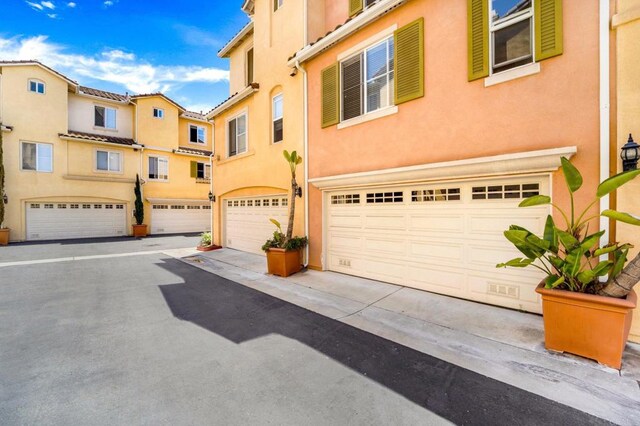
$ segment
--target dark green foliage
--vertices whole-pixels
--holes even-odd
[[[142,225],[144,221],[144,206],[142,198],[140,180],[138,175],[136,175],[136,182],[134,190],[135,198],[135,219],[137,225]]]

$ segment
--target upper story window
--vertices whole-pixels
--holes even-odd
[[[254,82],[254,54],[253,47],[247,51],[246,56],[246,84],[247,86],[252,83]]]
[[[247,151],[247,114],[244,113],[228,121],[227,128],[228,156],[231,157],[243,153]]]
[[[273,0],[274,2],[274,11],[276,11],[280,8],[281,8],[284,2],[284,0]]]
[[[533,62],[533,15],[532,0],[490,0],[490,34],[491,70],[493,74]]]
[[[194,176],[198,179],[203,179],[207,180],[210,179],[210,165],[206,163],[200,162],[198,162],[196,166],[196,176]]]
[[[40,94],[44,94],[45,92],[45,83],[41,81],[32,79],[30,79],[28,83],[28,91]]]
[[[100,171],[111,172],[121,172],[122,167],[121,165],[122,157],[120,152],[116,151],[96,150],[96,170]]]
[[[41,172],[53,172],[53,158],[52,154],[53,148],[53,144],[22,142],[22,153],[21,166],[22,170],[29,170]]]
[[[342,82],[341,89],[342,121],[347,120],[393,105],[394,71],[394,39],[391,37],[342,62],[341,67]]]
[[[189,125],[189,142],[191,143],[206,144],[206,131],[205,127],[201,126],[193,125]]]
[[[168,165],[169,161],[167,157],[153,156],[149,156],[149,171],[148,176],[150,180],[168,180]]]
[[[273,141],[274,143],[279,142],[283,140],[283,95],[278,93],[273,99],[272,111],[273,111],[272,123]]]
[[[110,108],[101,106],[95,106],[95,119],[94,123],[96,127],[102,127],[106,129],[116,129],[116,111],[114,108]]]
[[[164,117],[164,110],[159,108],[153,108],[153,117],[156,118],[163,119]]]

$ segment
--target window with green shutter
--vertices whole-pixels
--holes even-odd
[[[536,43],[536,60],[542,60],[559,55],[563,53],[563,25],[562,0],[536,0],[534,4]]]
[[[470,81],[485,77],[489,75],[489,44],[488,25],[489,21],[488,12],[488,4],[487,0],[467,0],[468,7],[467,11],[468,15],[468,77]]]
[[[197,177],[198,163],[195,161],[191,161],[190,164],[190,176],[191,178],[195,178]]]
[[[363,10],[363,0],[349,0],[349,17],[353,16],[359,12]]]
[[[339,64],[335,63],[321,71],[322,101],[321,122],[323,128],[337,124],[340,120],[339,114],[340,114],[339,78],[339,77]]]
[[[413,22],[398,29],[394,34],[395,56],[394,54],[395,70],[395,95],[394,100],[396,105],[425,96],[424,95],[424,19],[421,18]]]

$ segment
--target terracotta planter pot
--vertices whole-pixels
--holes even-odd
[[[633,311],[637,303],[637,296],[633,290],[625,299],[619,299],[561,290],[545,289],[542,282],[535,291],[542,296],[545,337],[545,347],[550,350],[571,353],[595,360],[603,364],[620,370],[622,356],[628,337],[631,325]]]
[[[298,272],[302,269],[301,254],[302,250],[297,250],[287,251],[283,249],[275,248],[271,248],[266,252],[267,258],[268,273],[271,274],[283,277],[287,277]]]
[[[10,230],[9,228],[0,228],[0,246],[4,246],[8,245],[9,242]]]
[[[221,246],[216,245],[202,246],[200,245],[195,248],[199,251],[205,252],[208,251],[216,250],[221,248]]]
[[[147,235],[147,227],[146,223],[141,225],[132,225],[133,233],[133,237],[146,237]]]

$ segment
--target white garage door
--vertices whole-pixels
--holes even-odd
[[[27,240],[51,240],[80,238],[103,237],[122,236],[127,235],[126,228],[126,209],[124,204],[104,203],[50,202],[40,202],[38,203],[27,203],[27,224],[26,236]]]
[[[495,269],[496,264],[522,255],[504,238],[503,233],[511,224],[520,225],[535,233],[542,233],[549,210],[547,206],[527,208],[516,207],[522,199],[539,193],[548,194],[548,178],[543,177],[406,186],[389,188],[333,192],[327,193],[326,237],[327,268],[331,270],[398,284],[443,294],[534,312],[542,312],[534,289],[543,276],[534,269]]]
[[[225,230],[224,239],[226,247],[259,254],[264,254],[260,249],[266,240],[272,236],[276,227],[268,220],[272,218],[280,222],[285,233],[288,217],[288,200],[286,195],[279,196],[241,198],[227,199],[225,203],[224,226]]]
[[[202,232],[209,231],[211,227],[211,207],[208,205],[166,204],[152,204],[151,231],[152,234],[173,234]]]

